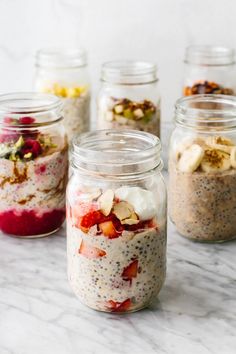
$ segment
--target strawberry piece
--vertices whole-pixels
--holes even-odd
[[[122,274],[122,278],[125,280],[132,281],[132,278],[135,278],[137,276],[138,270],[138,260],[134,260],[134,261],[130,263],[127,267],[125,267]]]
[[[24,157],[24,155],[28,153],[32,153],[33,157],[35,158],[41,154],[42,150],[40,143],[37,140],[29,139],[25,141],[24,145],[21,150],[21,156]]]
[[[27,124],[32,124],[36,121],[35,120],[34,118],[25,116],[26,117],[23,117],[19,118],[19,123],[22,124],[29,125]]]
[[[118,302],[111,300],[109,300],[107,305],[111,312],[125,312],[129,310],[132,303],[130,299],[129,298],[122,302]]]
[[[102,257],[106,255],[106,252],[103,250],[96,247],[92,246],[88,243],[83,240],[82,241],[80,245],[79,251],[79,255],[80,254],[84,256],[89,259],[94,259]]]
[[[106,221],[104,222],[99,224],[99,228],[102,232],[103,236],[105,236],[109,238],[110,239],[119,237],[120,233],[120,232],[117,231],[112,221]]]
[[[80,225],[82,227],[88,229],[95,225],[100,223],[106,220],[106,217],[98,210],[93,211],[89,212],[81,218]]]

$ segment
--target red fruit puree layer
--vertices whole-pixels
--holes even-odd
[[[28,236],[41,235],[49,233],[54,231],[60,227],[65,219],[65,209],[54,209],[54,210],[38,215],[35,211],[31,210],[26,211],[26,210],[14,212],[16,211],[11,210],[0,213],[0,230],[7,234],[11,234],[17,236]]]

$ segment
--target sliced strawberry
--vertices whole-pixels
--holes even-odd
[[[116,302],[112,300],[109,300],[107,305],[111,312],[125,312],[129,310],[132,303],[130,299],[129,298],[122,302]]]
[[[135,278],[137,276],[138,270],[138,260],[135,260],[131,262],[128,266],[124,268],[122,275],[122,278],[125,280],[132,281],[132,278]]]
[[[106,255],[106,252],[103,250],[96,247],[92,246],[88,243],[83,240],[82,241],[78,252],[82,255],[89,259],[94,259],[102,257]]]
[[[95,210],[95,211],[88,212],[87,214],[81,217],[79,225],[83,228],[88,229],[95,225],[100,223],[106,220],[106,218],[99,210]]]
[[[120,233],[120,232],[117,231],[112,221],[106,221],[104,222],[99,224],[99,228],[102,232],[103,236],[105,236],[111,239],[119,237]]]

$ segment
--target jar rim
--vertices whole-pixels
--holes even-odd
[[[213,66],[218,66],[231,65],[235,63],[235,50],[232,48],[222,46],[202,45],[191,45],[186,48],[185,55],[185,63],[200,65]]]
[[[36,66],[41,67],[60,69],[74,68],[79,67],[83,67],[87,65],[87,53],[85,49],[81,48],[70,48],[55,47],[51,48],[42,48],[36,52]]]
[[[48,120],[43,119],[39,122],[30,124],[32,126],[36,126],[42,124],[51,124],[63,119],[60,113],[63,105],[62,101],[56,96],[52,94],[31,92],[15,92],[17,93],[0,94],[0,124],[4,123],[3,121],[6,115],[11,116],[24,116],[28,115],[35,114],[39,116],[43,114],[44,115],[49,112],[54,111],[59,114],[53,117]]]
[[[175,105],[175,120],[177,124],[190,128],[206,129],[206,128],[218,130],[216,129],[232,129],[236,128],[236,96],[209,94],[200,94],[198,95],[189,96],[178,99]]]
[[[157,81],[157,66],[155,63],[144,61],[121,60],[112,61],[106,62],[102,64],[101,76],[101,80],[106,82],[110,82],[120,84],[139,84],[155,82]]]
[[[114,176],[125,176],[148,172],[149,171],[158,167],[161,169],[162,163],[160,156],[161,148],[161,143],[159,138],[149,133],[132,130],[121,130],[107,129],[105,130],[99,130],[82,134],[74,138],[72,142],[71,152],[72,164],[75,168],[88,171],[102,175],[106,174]],[[134,166],[139,167],[131,170]]]

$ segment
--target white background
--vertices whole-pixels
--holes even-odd
[[[23,91],[31,89],[34,70],[34,52],[41,47],[52,45],[56,46],[73,45],[86,47],[89,53],[90,69],[93,86],[94,98],[99,85],[99,75],[102,62],[113,59],[137,59],[155,61],[158,65],[162,96],[162,122],[172,120],[174,102],[180,96],[183,65],[183,59],[185,47],[190,44],[212,44],[236,47],[236,0],[104,0],[0,0],[0,93],[19,90]]]

